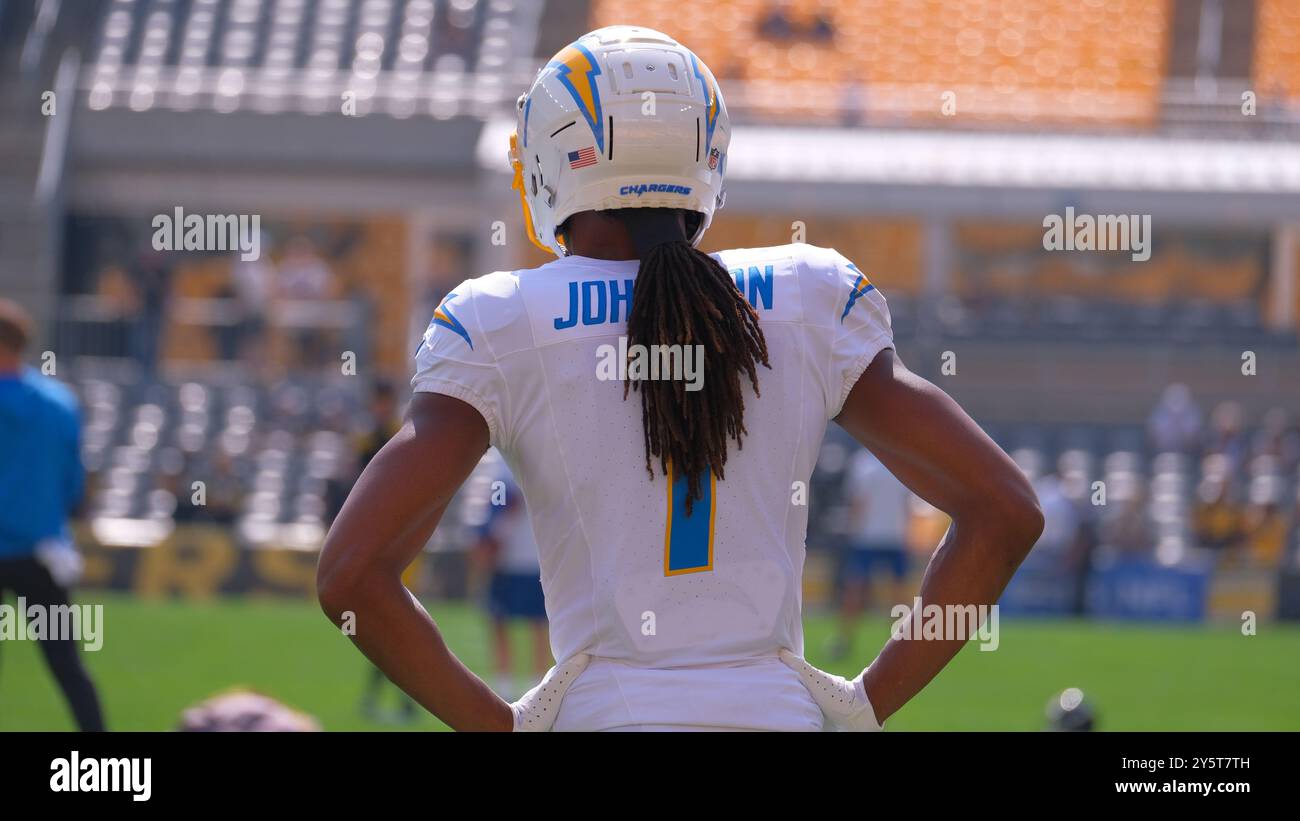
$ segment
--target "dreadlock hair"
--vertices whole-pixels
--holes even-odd
[[[640,391],[647,472],[654,478],[653,459],[657,456],[662,472],[689,477],[685,511],[690,515],[694,501],[703,497],[702,482],[708,469],[723,480],[730,438],[740,449],[745,431],[743,375],[758,395],[757,365],[770,368],[767,346],[755,309],[745,298],[726,269],[713,258],[693,247],[687,239],[684,220],[701,218],[695,213],[663,208],[625,208],[611,212],[627,227],[640,261],[627,328],[629,350],[638,343],[653,351],[652,345],[701,345],[704,352],[702,389],[689,392],[681,379],[629,380],[624,384],[624,400],[630,389]]]

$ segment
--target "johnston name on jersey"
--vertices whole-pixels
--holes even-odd
[[[710,477],[687,517],[685,479],[646,471],[639,394],[624,399],[624,382],[606,379],[608,352],[625,334],[639,263],[568,256],[532,270],[495,273],[461,283],[437,309],[417,356],[414,391],[445,393],[477,408],[523,490],[539,549],[553,654],[558,661],[586,651],[594,660],[568,694],[555,728],[603,729],[631,724],[686,723],[807,729],[822,718],[795,674],[776,659],[781,647],[802,655],[801,588],[808,510],[805,493],[828,422],[837,415],[859,375],[892,339],[886,300],[855,265],[833,250],[800,244],[714,253],[760,316],[772,369],[758,368],[760,397],[746,386],[744,448],[730,448],[723,482]]]

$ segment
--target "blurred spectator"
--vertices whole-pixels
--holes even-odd
[[[758,18],[757,31],[761,36],[774,40],[798,39],[824,43],[834,39],[835,29],[831,12],[823,2],[823,8],[802,21],[796,20],[791,8],[790,0],[776,0],[769,4],[766,12]]]
[[[855,623],[867,606],[872,577],[882,571],[890,580],[887,602],[901,603],[907,571],[907,541],[910,492],[868,449],[856,451],[848,468],[846,490],[849,507],[848,541],[845,547],[841,573],[843,587],[840,601],[839,628],[830,649],[832,655],[841,657],[851,650]]]
[[[126,272],[131,289],[128,299],[133,318],[130,332],[132,356],[141,367],[146,381],[156,377],[171,285],[173,266],[166,252],[157,251],[145,244],[129,265]]]
[[[297,236],[289,241],[284,257],[279,266],[276,295],[281,299],[311,302],[320,302],[334,296],[335,280],[333,272],[327,263],[318,254],[312,241],[304,236]],[[326,349],[328,336],[320,327],[299,326],[293,334],[298,365],[310,368],[318,367],[333,358]]]
[[[825,11],[819,11],[808,24],[807,29],[808,36],[815,41],[827,42],[835,38],[835,29],[831,15]]]
[[[1247,563],[1255,567],[1274,568],[1279,567],[1284,556],[1290,524],[1280,505],[1281,486],[1273,477],[1259,476],[1252,482],[1249,501],[1243,517],[1243,536],[1244,558]]]
[[[1053,560],[1064,563],[1077,544],[1081,523],[1078,511],[1063,491],[1061,479],[1057,473],[1048,473],[1038,479],[1034,484],[1044,515],[1044,529],[1033,549],[1033,555],[1050,556]]]
[[[258,259],[245,261],[236,253],[232,263],[230,284],[221,295],[234,300],[235,316],[230,324],[216,327],[218,351],[222,359],[229,361],[241,358],[254,365],[262,360],[262,347],[267,326],[272,287],[277,278],[275,266],[268,254],[262,254]],[[272,243],[268,235],[263,234],[260,247],[269,249]]]
[[[177,523],[208,523],[220,525],[232,525],[237,521],[245,485],[237,473],[231,456],[223,449],[217,449],[208,465],[202,469],[189,464],[179,473],[164,472],[157,479],[158,486],[175,497],[175,506],[172,518]]]
[[[1197,500],[1193,508],[1192,518],[1193,530],[1199,546],[1218,551],[1226,550],[1239,542],[1242,532],[1242,513],[1232,499],[1230,478],[1212,467],[1205,470],[1197,492]],[[1206,463],[1213,464],[1215,460],[1207,458]]]
[[[759,18],[758,27],[759,34],[764,37],[777,40],[791,38],[795,32],[794,26],[790,16],[786,0],[778,0],[769,4],[768,10]]]
[[[492,632],[496,680],[493,687],[502,698],[513,699],[528,689],[515,679],[509,630],[512,623],[522,620],[529,625],[532,641],[532,682],[540,681],[551,664],[544,594],[540,579],[541,572],[537,546],[528,516],[522,492],[506,472],[491,489],[492,495],[487,521],[480,529],[474,552],[479,567],[489,575],[487,606]]]
[[[1083,614],[1086,607],[1086,586],[1088,571],[1092,564],[1093,557],[1100,544],[1100,515],[1104,508],[1092,503],[1093,493],[1088,474],[1091,457],[1083,451],[1075,450],[1062,453],[1057,462],[1057,479],[1059,490],[1072,505],[1078,521],[1076,540],[1072,553],[1072,566],[1077,574],[1072,606],[1073,613]]]
[[[1066,493],[1063,481],[1058,471],[1043,475],[1033,483],[1044,517],[1044,529],[1027,560],[1038,566],[1052,569],[1069,581],[1073,594],[1074,607],[1081,608],[1083,600],[1083,584],[1090,545],[1085,538],[1084,520],[1079,509]]]
[[[388,441],[401,428],[401,420],[398,412],[396,387],[390,380],[381,378],[372,386],[366,419],[360,429],[353,435],[351,450],[343,455],[343,462],[327,482],[325,492],[326,524],[332,523],[337,516],[353,486],[363,470]]]
[[[171,507],[171,518],[174,524],[187,524],[194,521],[195,513],[198,508],[193,502],[193,495],[182,485],[182,478],[179,473],[167,471],[161,471],[155,476],[154,483],[156,490],[161,491],[168,500]],[[166,512],[166,507],[157,510],[160,515]]]
[[[0,299],[0,602],[10,590],[30,608],[44,609],[51,620],[56,608],[69,608],[69,589],[76,581],[82,566],[67,521],[82,502],[85,475],[81,459],[81,420],[77,398],[63,385],[23,364],[31,323],[25,311],[12,301]],[[103,731],[104,723],[96,688],[81,661],[78,645],[80,636],[57,634],[37,639],[45,660],[71,708],[76,724],[83,731]]]
[[[1118,509],[1113,515],[1103,519],[1101,530],[1101,538],[1104,545],[1122,554],[1135,555],[1149,554],[1154,549],[1154,534],[1148,511],[1146,491],[1141,483],[1135,483],[1126,495],[1112,499]]]
[[[1247,441],[1243,432],[1244,420],[1244,411],[1241,405],[1234,401],[1225,401],[1216,406],[1211,415],[1211,425],[1206,437],[1205,454],[1222,454],[1227,460],[1227,471],[1231,474],[1237,473],[1243,465],[1247,449]]]
[[[194,520],[223,525],[234,524],[238,517],[242,495],[243,482],[236,472],[232,457],[225,450],[219,449],[215,452],[210,468],[205,475],[191,475],[186,488],[192,488],[194,481],[204,481],[204,504],[196,510]],[[187,493],[187,498],[193,495]]]
[[[1202,426],[1202,414],[1187,386],[1181,383],[1174,383],[1165,388],[1158,403],[1151,413],[1147,424],[1148,434],[1156,452],[1194,453],[1200,441]]]
[[[371,390],[367,419],[363,428],[354,438],[354,446],[358,459],[359,470],[363,470],[386,443],[400,430],[402,423],[399,412],[396,387],[390,379],[381,378],[376,381]]]
[[[324,521],[327,527],[337,518],[352,488],[359,477],[360,472],[356,455],[349,450],[342,455],[338,468],[333,475],[326,480],[323,496],[324,508]]]
[[[1266,412],[1262,418],[1260,428],[1253,437],[1252,452],[1254,456],[1267,456],[1275,458],[1280,472],[1284,474],[1292,474],[1300,463],[1300,427],[1296,426],[1285,408],[1275,407]]]
[[[333,273],[327,264],[317,253],[314,245],[310,239],[304,236],[296,236],[288,242],[284,257],[279,268],[277,293],[279,297],[298,300],[322,300],[330,297],[333,284]]]

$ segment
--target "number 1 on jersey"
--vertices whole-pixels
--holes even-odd
[[[710,469],[702,485],[703,498],[695,500],[691,515],[686,514],[686,500],[688,489],[687,476],[675,476],[671,461],[666,472],[668,504],[665,540],[665,575],[670,576],[690,573],[711,571],[713,567],[713,548],[716,507],[716,478]]]

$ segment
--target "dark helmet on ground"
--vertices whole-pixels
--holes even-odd
[[[1049,731],[1090,731],[1095,729],[1096,715],[1091,703],[1080,688],[1071,687],[1052,697],[1047,706],[1046,714]]]

